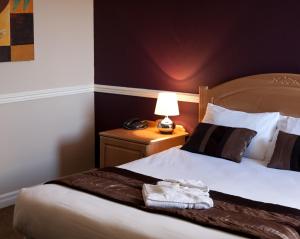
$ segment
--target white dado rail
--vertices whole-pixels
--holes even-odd
[[[105,93],[123,95],[140,97],[151,98],[157,98],[159,92],[162,92],[162,90],[157,90],[138,88],[125,87],[115,86],[105,85],[95,84],[95,92],[101,93]],[[199,98],[198,94],[194,94],[181,92],[175,92],[179,101],[194,103],[199,103]],[[165,91],[163,92],[167,92],[169,91]],[[172,92],[174,91],[170,91],[168,92]]]
[[[48,98],[63,96],[78,94],[92,92],[94,91],[94,85],[79,85],[75,86],[67,87],[55,88],[40,90],[19,92],[6,94],[0,94],[0,104],[5,104],[10,103],[21,102],[25,101],[41,99]]]
[[[0,104],[3,104],[19,102],[49,98],[63,96],[78,94],[95,92],[102,93],[114,94],[132,96],[150,98],[157,98],[159,92],[162,92],[159,90],[153,90],[149,89],[135,88],[115,86],[95,84],[96,85],[80,85],[68,87],[55,88],[40,90],[31,91],[27,91],[5,94],[0,94]],[[199,98],[198,94],[194,94],[181,92],[174,92],[178,94],[177,95],[179,101],[194,103],[199,103]]]

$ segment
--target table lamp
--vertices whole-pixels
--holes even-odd
[[[159,129],[160,133],[166,134],[170,134],[174,131],[175,125],[169,117],[170,116],[175,116],[179,115],[179,111],[177,97],[176,93],[168,92],[162,92],[158,94],[158,96],[157,101],[155,109],[155,115],[165,116],[165,118],[158,123],[157,128]]]

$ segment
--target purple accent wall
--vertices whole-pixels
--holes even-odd
[[[261,0],[193,1],[173,0],[155,1],[151,0],[139,1],[112,1],[94,1],[95,35],[95,83],[110,85],[197,93],[199,85],[213,86],[238,77],[260,73],[281,72],[300,73],[300,0]],[[102,130],[119,127],[124,120],[133,116],[150,119],[155,118],[154,114],[155,100],[136,97],[123,96],[95,93],[96,133]],[[193,127],[197,121],[197,104],[180,103],[181,116],[177,120],[189,129]]]
[[[95,83],[102,84],[190,92],[196,93],[199,84],[212,86],[237,77],[252,74],[271,72],[287,72],[300,73],[300,44],[300,0],[265,0],[189,1],[169,0],[159,1],[148,0],[144,1],[95,1]]]

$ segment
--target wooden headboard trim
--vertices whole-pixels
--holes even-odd
[[[208,97],[207,95],[208,91],[208,87],[206,86],[202,87],[201,85],[199,88],[199,121],[201,122],[203,120],[206,110],[206,109],[208,102]]]
[[[300,117],[300,75],[296,74],[282,73],[270,73],[266,74],[262,74],[244,77],[240,78],[221,84],[210,89],[206,86],[199,86],[199,121],[201,122],[204,117],[208,103],[214,103],[228,108],[250,112],[256,112],[279,111],[284,114]],[[249,98],[251,102],[247,101]]]

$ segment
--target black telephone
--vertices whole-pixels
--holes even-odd
[[[123,128],[130,130],[140,129],[144,129],[148,127],[148,122],[145,120],[141,120],[137,118],[133,118],[129,119],[123,123]]]

